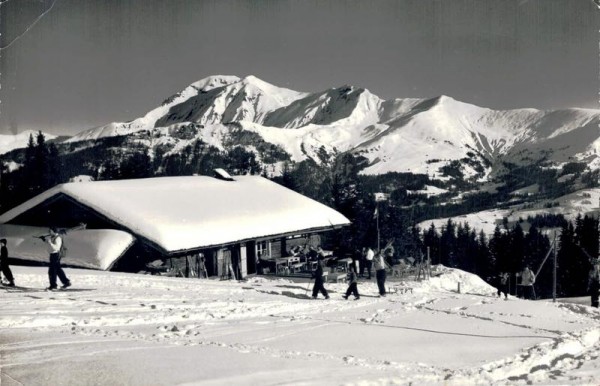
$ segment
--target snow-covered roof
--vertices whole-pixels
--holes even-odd
[[[318,202],[259,176],[234,176],[234,181],[227,181],[205,176],[184,176],[126,180],[68,183],[59,185],[0,215],[0,223],[6,223],[55,195],[64,194],[99,213],[132,232],[149,240],[169,252],[173,252],[225,244],[256,238],[306,231],[324,230],[347,225],[351,222],[340,213]]]
[[[107,270],[127,251],[134,241],[134,237],[127,232],[110,229],[102,229],[100,230],[81,230],[71,231],[62,236],[65,248],[64,254],[61,260],[63,264],[77,267]],[[7,239],[7,247],[10,257],[29,261],[48,262],[48,253],[46,244],[36,237],[48,233],[48,228],[6,224],[0,224],[0,237]]]

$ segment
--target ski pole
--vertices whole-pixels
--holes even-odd
[[[307,296],[307,293],[310,286],[312,280],[309,280],[307,284],[307,286],[305,292],[305,296]]]

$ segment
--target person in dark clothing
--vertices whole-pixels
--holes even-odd
[[[324,286],[323,275],[323,270],[322,259],[317,260],[317,267],[313,274],[315,280],[313,289],[312,296],[315,300],[317,297],[320,291],[326,299],[330,299],[328,293]]]
[[[62,268],[60,263],[63,244],[63,241],[61,237],[57,232],[56,228],[50,228],[49,235],[41,238],[47,245],[49,254],[49,268],[48,273],[50,286],[46,289],[51,290],[57,289],[57,276],[63,284],[61,288],[67,288],[71,286],[71,282],[67,277]]]
[[[355,296],[355,300],[358,300],[360,297],[357,287],[357,277],[356,268],[354,265],[350,265],[350,271],[349,269],[348,279],[349,285],[347,290],[344,296],[343,295],[344,299],[348,299],[351,293]]]
[[[596,260],[592,267],[589,274],[588,289],[590,293],[591,299],[591,306],[598,308],[599,306],[600,282],[600,260]]]
[[[501,294],[504,294],[506,300],[508,294],[509,274],[505,272],[501,272],[498,276],[497,281],[497,293],[498,297],[501,297]]]
[[[14,282],[14,278],[11,270],[9,266],[8,259],[7,240],[3,237],[0,241],[0,268],[3,274],[7,281],[6,285],[11,286],[15,286]]]

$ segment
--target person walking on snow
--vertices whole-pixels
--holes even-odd
[[[49,236],[42,236],[41,239],[46,243],[49,254],[49,268],[48,272],[49,278],[49,284],[48,290],[52,290],[57,289],[57,276],[63,284],[61,288],[65,289],[71,286],[71,282],[67,277],[62,268],[60,263],[63,244],[62,237],[57,232],[56,228],[52,227],[49,230]]]
[[[350,265],[350,270],[348,276],[349,285],[347,290],[344,296],[343,297],[347,300],[351,293],[355,296],[355,300],[358,300],[360,297],[357,287],[357,272],[355,265]]]
[[[317,267],[313,274],[313,277],[315,280],[312,293],[313,300],[317,298],[319,292],[321,292],[326,299],[330,299],[328,293],[324,286],[323,275],[323,270],[322,261],[323,261],[320,257],[317,262]]]
[[[384,297],[386,294],[385,284],[386,278],[386,266],[385,259],[382,253],[378,252],[376,257],[374,258],[376,273],[376,278],[380,296]]]
[[[600,260],[597,259],[594,263],[591,270],[590,269],[588,284],[588,291],[590,292],[591,300],[591,306],[597,308],[599,307],[600,280]]]
[[[15,286],[14,282],[14,278],[11,270],[9,266],[8,259],[7,240],[3,237],[0,241],[0,268],[2,273],[8,282],[6,285],[13,287]]]

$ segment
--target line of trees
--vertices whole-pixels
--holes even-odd
[[[34,136],[30,134],[27,146],[23,154],[22,166],[13,172],[9,172],[6,168],[1,171],[2,180],[0,186],[0,212],[3,212],[64,181],[65,177],[62,159],[57,148],[54,143],[47,143],[44,134],[39,131],[34,140]]]
[[[485,279],[489,280],[500,272],[508,272],[512,274],[519,272],[526,266],[539,273],[536,283],[536,293],[542,297],[551,297],[553,281],[553,256],[550,255],[542,267],[542,263],[549,253],[554,237],[550,238],[546,232],[534,224],[543,223],[543,216],[522,222],[518,222],[510,227],[506,218],[502,226],[497,225],[489,240],[482,231],[478,233],[470,227],[468,223],[455,223],[450,219],[439,231],[433,224],[422,233],[423,248],[429,247],[432,262],[454,267],[474,273]],[[559,227],[551,230],[550,235],[556,234],[557,272],[557,296],[581,296],[586,294],[588,275],[591,268],[591,258],[597,257],[599,238],[599,219],[589,216],[579,216],[572,222],[559,215],[549,219],[553,224],[560,223]],[[528,232],[524,232],[522,224],[530,225]]]

